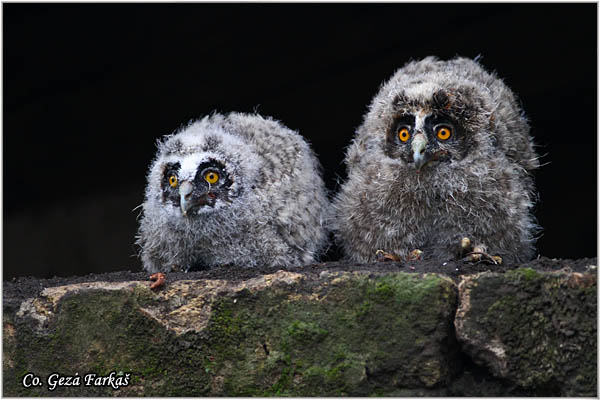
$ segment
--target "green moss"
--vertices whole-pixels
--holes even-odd
[[[414,274],[399,272],[401,273],[391,274],[380,277],[375,280],[364,278],[358,278],[359,284],[366,285],[366,295],[371,299],[377,302],[384,303],[390,301],[402,304],[410,304],[418,302],[430,294],[431,289],[437,286],[442,282],[442,278],[434,274],[422,276]]]
[[[362,304],[360,304],[356,311],[355,318],[358,320],[362,319],[363,317],[367,315],[371,312],[373,307],[372,303],[368,300],[364,300]]]
[[[320,342],[327,335],[328,331],[319,327],[317,324],[310,322],[305,322],[296,320],[291,323],[287,328],[286,332],[292,339],[305,344],[309,344],[312,342]]]
[[[325,285],[315,289],[318,296],[308,298],[299,296],[286,285],[269,287],[266,291],[237,293],[235,297],[222,296],[212,304],[212,313],[205,332],[177,336],[140,311],[140,307],[160,305],[160,298],[145,288],[137,288],[132,291],[90,291],[67,296],[61,300],[57,314],[46,337],[23,329],[13,357],[18,365],[5,375],[5,394],[11,395],[45,396],[44,390],[22,391],[15,383],[15,376],[32,370],[43,377],[51,372],[108,374],[112,370],[132,372],[132,386],[117,393],[105,388],[90,389],[86,388],[57,390],[54,395],[99,396],[132,393],[135,385],[146,396],[292,396],[367,395],[376,389],[384,393],[393,389],[392,381],[408,386],[420,384],[417,369],[436,356],[447,335],[455,299],[448,297],[454,290],[449,282],[435,276],[420,277],[413,274],[398,273],[375,277],[354,276],[336,285]],[[443,368],[432,367],[430,374],[435,384],[445,379]],[[365,384],[367,368],[373,375],[384,377],[372,384]],[[431,347],[431,351],[418,350]]]
[[[239,335],[240,331],[240,327],[237,319],[234,320],[232,308],[224,303],[220,303],[214,310],[213,326],[212,333],[218,335],[223,340],[229,342],[236,339]]]
[[[437,395],[452,376],[453,319],[456,302],[456,288],[449,280],[434,274],[424,276],[400,272],[378,276],[347,274],[333,284],[326,282],[321,286],[275,285],[263,291],[245,291],[219,297],[211,305],[212,312],[204,332],[191,332],[178,336],[141,311],[140,307],[161,307],[162,298],[146,288],[140,287],[130,291],[88,291],[64,296],[48,329],[42,334],[32,331],[27,324],[15,325],[17,335],[6,335],[7,324],[15,324],[9,315],[5,316],[4,393],[8,396],[48,396],[47,388],[24,390],[19,381],[29,371],[44,378],[52,372],[84,374],[88,372],[107,374],[113,370],[132,373],[132,386],[115,392],[108,388],[64,388],[52,393],[58,396],[92,396],[125,395],[162,396],[301,396]],[[471,311],[477,318],[476,329],[500,340],[507,352],[507,361],[517,372],[507,378],[536,393],[555,394],[553,384],[565,395],[595,395],[596,357],[595,339],[596,287],[570,288],[563,277],[520,268],[503,275],[492,275],[479,281],[472,289]]]
[[[589,378],[589,384],[583,393],[596,393],[591,388],[596,386],[596,347],[591,348],[585,344],[596,340],[596,325],[589,316],[597,316],[596,303],[596,293],[588,294],[585,288],[572,288],[567,284],[568,274],[543,274],[529,268],[520,268],[501,275],[482,276],[472,288],[470,304],[472,305],[470,323],[477,336],[494,338],[503,344],[508,372],[508,376],[524,388],[536,390],[541,394],[547,393],[548,388],[556,386],[558,391],[564,395],[580,392],[582,385],[573,384],[577,391],[571,392],[568,383],[573,380],[573,370],[583,371],[591,364],[593,368],[585,373]]]
[[[134,302],[142,307],[150,307],[155,306],[160,304],[161,300],[149,287],[139,285],[133,288],[132,298]]]
[[[317,366],[312,366],[306,369],[304,373],[305,377],[312,380],[317,384],[329,385],[337,383],[343,376],[342,372],[348,365],[341,363],[330,368]]]
[[[445,327],[448,321],[440,322],[438,313],[433,311],[437,306],[448,307],[448,316],[455,301],[445,304],[449,293],[453,293],[452,284],[435,276],[419,277],[412,274],[399,273],[375,278],[356,277],[333,286],[325,286],[317,290],[324,301],[286,300],[286,293],[273,290],[257,293],[250,303],[234,304],[231,299],[221,299],[215,307],[209,328],[211,338],[221,338],[210,346],[217,354],[235,352],[227,355],[227,360],[240,360],[229,365],[219,364],[214,366],[215,375],[226,375],[225,395],[234,396],[251,393],[262,395],[334,395],[358,393],[357,385],[364,377],[368,365],[376,371],[391,369],[386,360],[392,359],[403,366],[408,362],[417,365],[428,357],[416,359],[410,352],[416,342],[430,346],[423,337],[438,326]],[[397,367],[396,379],[406,379],[409,384],[417,379]],[[224,338],[228,338],[230,347],[235,343],[234,350],[221,348]],[[269,385],[257,388],[255,381],[262,381]],[[447,334],[447,330],[442,329],[436,341]],[[364,354],[378,354],[367,361]],[[444,379],[444,372],[439,370],[440,379]]]
[[[171,351],[177,349],[177,339],[160,325],[139,311],[140,292],[133,293],[99,290],[64,296],[59,305],[57,315],[47,335],[40,336],[22,326],[20,330],[19,368],[28,372],[33,372],[44,380],[52,373],[84,375],[88,373],[107,375],[113,371],[131,372],[132,385],[144,384],[145,394],[162,393],[161,385],[170,385],[176,393],[184,382],[202,383],[204,375],[195,374],[190,377],[184,376],[185,372],[178,367],[186,362],[179,358],[180,365],[173,365]],[[104,387],[82,387],[57,388],[52,395],[92,395],[97,396],[114,395],[113,389]],[[13,379],[5,380],[5,393],[24,394],[28,396],[49,395],[46,387],[20,390]],[[121,388],[122,393],[128,388]]]
[[[283,396],[288,394],[288,391],[291,386],[293,373],[293,368],[286,367],[282,369],[281,374],[275,383],[263,393],[266,396]]]
[[[507,279],[513,279],[518,281],[522,280],[529,281],[543,277],[543,275],[531,268],[518,268],[511,270],[507,271],[506,276]]]

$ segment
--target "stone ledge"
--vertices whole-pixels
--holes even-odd
[[[500,396],[505,395],[596,396],[596,269],[543,271],[526,268],[511,269],[504,273],[488,272],[451,278],[437,273],[413,273],[411,268],[375,265],[346,268],[336,263],[289,271],[274,271],[241,279],[187,279],[198,275],[170,275],[166,288],[152,292],[147,281],[102,282],[102,274],[93,282],[81,282],[51,287],[38,282],[42,287],[31,297],[25,296],[18,283],[5,283],[3,328],[4,354],[4,396],[363,396],[376,395],[385,396]],[[114,377],[131,373],[129,383],[118,388],[85,385],[82,377],[79,386],[63,386],[49,392],[46,378],[54,373],[81,377],[91,373],[106,377],[114,371]],[[27,373],[37,374],[43,386],[25,388],[20,384]],[[556,261],[554,270],[566,265]]]
[[[490,369],[494,375],[510,380],[525,388],[551,388],[563,396],[596,396],[597,352],[597,332],[596,328],[597,304],[597,275],[563,271],[541,273],[529,268],[521,268],[502,274],[487,272],[465,277],[459,285],[459,304],[455,320],[456,332],[465,352],[477,363]]]

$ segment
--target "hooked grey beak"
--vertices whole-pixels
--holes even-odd
[[[191,195],[193,191],[193,186],[190,182],[184,181],[180,186],[179,190],[180,196],[180,204],[182,212],[186,217],[188,210],[192,207],[193,203],[191,200]]]
[[[425,156],[425,149],[428,142],[427,137],[422,133],[418,133],[413,139],[412,144],[411,142],[411,147],[413,151],[413,161],[414,159],[416,169],[418,170],[429,161],[429,157]]]

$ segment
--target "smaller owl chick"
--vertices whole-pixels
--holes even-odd
[[[448,61],[428,57],[422,60],[408,63],[384,83],[375,97],[346,154],[348,177],[333,202],[332,231],[349,259],[360,262],[376,261],[379,251],[408,258],[415,254],[437,258],[452,259],[468,251],[471,260],[476,261],[484,254],[491,262],[517,262],[531,259],[534,254],[535,233],[539,230],[531,211],[536,198],[532,173],[539,165],[526,119],[513,93],[495,74],[486,72],[477,61],[459,57]]]
[[[241,267],[274,266],[288,267],[315,262],[327,240],[323,222],[327,199],[318,161],[306,141],[298,134],[272,119],[255,114],[231,113],[227,115],[215,114],[191,123],[158,143],[158,153],[150,168],[137,239],[144,268],[149,272],[166,272],[176,269],[188,270],[192,267],[203,268],[221,265]]]

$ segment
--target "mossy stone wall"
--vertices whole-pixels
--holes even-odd
[[[506,274],[482,274],[469,277],[457,286],[451,279],[439,274],[348,272],[323,272],[317,276],[283,271],[238,283],[202,280],[170,282],[164,290],[150,291],[147,282],[101,283],[45,289],[40,296],[22,302],[18,310],[4,313],[4,396],[365,396],[474,395],[463,386],[483,379],[487,381],[475,395],[504,394],[595,395],[596,320],[595,275],[551,274],[522,269]],[[91,374],[129,380],[119,387],[85,385],[84,376]],[[81,378],[77,386],[61,386],[50,392],[47,377],[54,374]],[[32,373],[40,378],[40,386],[23,387],[23,378]],[[469,356],[481,370],[467,370]],[[496,348],[485,347],[488,342],[496,343]]]

